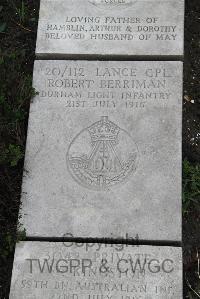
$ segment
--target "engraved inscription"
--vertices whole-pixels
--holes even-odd
[[[138,41],[147,42],[152,40],[160,42],[161,41],[176,41],[178,34],[178,28],[176,24],[167,24],[160,25],[160,18],[156,16],[147,16],[143,18],[139,17],[140,16],[130,17],[98,16],[94,16],[89,17],[85,16],[66,16],[65,20],[62,24],[58,23],[46,23],[45,38],[47,40],[97,40],[102,40],[107,42],[112,41],[125,41],[129,42]],[[112,8],[112,10],[116,8]]]
[[[100,121],[96,122],[89,127],[81,131],[73,140],[70,145],[67,155],[67,162],[69,170],[73,178],[80,184],[90,189],[99,190],[105,190],[118,184],[126,182],[130,175],[136,171],[137,147],[127,132],[108,119],[108,116],[102,116]]]
[[[183,55],[183,28],[184,6],[184,0],[99,0],[73,1],[67,0],[63,1],[59,0],[55,1],[42,0],[41,10],[38,31],[38,39],[36,52],[39,55],[49,54],[78,55],[112,55],[116,56],[121,55],[143,56],[154,55]]]
[[[59,102],[65,101],[67,109],[114,109],[122,109],[126,110],[126,113],[131,111],[144,110],[153,104],[157,105],[167,106],[172,97],[170,86],[173,75],[169,69],[164,67],[155,67],[151,68],[143,67],[141,75],[137,66],[128,66],[124,67],[118,66],[100,66],[92,68],[88,71],[88,70],[84,63],[79,67],[64,63],[61,66],[47,67],[42,71],[45,79],[45,83],[39,92],[42,99],[58,98]],[[107,114],[107,112],[103,112],[100,114]]]
[[[39,248],[31,242],[31,245],[26,245],[26,251],[21,252],[17,251],[16,261],[14,267],[10,299],[22,298],[31,299],[118,299],[170,299],[181,298],[181,275],[182,271],[181,260],[181,249],[165,247],[165,248],[151,246],[139,246],[138,248],[133,245],[122,244],[84,243],[69,242],[53,244],[40,242]],[[118,251],[118,246],[124,246],[122,250]]]
[[[90,3],[100,8],[107,8],[120,7],[120,10],[123,6],[125,8],[130,6],[137,2],[137,0],[88,0],[89,2]]]

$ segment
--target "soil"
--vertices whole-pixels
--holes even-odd
[[[200,163],[200,90],[199,86],[200,82],[200,40],[199,36],[200,28],[200,24],[199,20],[200,16],[200,1],[196,0],[186,0],[185,25],[185,48],[184,71],[184,89],[183,122],[183,159],[186,158],[193,163]],[[200,198],[199,203],[192,205],[188,214],[183,219],[183,233],[184,279],[184,298],[198,298],[188,287],[189,284],[200,293],[200,280],[197,274],[198,256],[198,251],[200,254]]]

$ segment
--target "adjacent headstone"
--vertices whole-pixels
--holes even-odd
[[[95,299],[178,299],[182,298],[182,255],[181,248],[144,246],[137,247],[125,245],[99,244],[84,244],[37,242],[22,242],[17,245],[16,249],[12,279],[10,299]]]
[[[176,62],[74,61],[35,61],[34,76],[34,87],[39,94],[34,98],[30,111],[22,197],[22,219],[27,235],[37,237],[61,237],[66,234],[73,237],[114,238],[137,238],[149,240],[181,241],[181,158],[182,62]]]
[[[72,0],[67,0],[63,1],[59,0],[41,0],[40,15],[39,21],[36,54],[40,56],[49,56],[56,57],[60,55],[103,55],[152,56],[183,56],[184,10],[184,0]]]

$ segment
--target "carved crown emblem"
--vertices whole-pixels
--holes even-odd
[[[88,130],[90,134],[92,142],[103,141],[114,141],[116,142],[118,134],[120,130],[120,128],[112,122],[108,120],[108,116],[102,116],[100,121],[97,122],[88,128]]]

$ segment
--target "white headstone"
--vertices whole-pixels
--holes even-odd
[[[36,54],[40,56],[79,55],[116,55],[139,56],[183,56],[184,10],[184,0],[72,0],[67,0],[63,1],[59,0],[41,0],[40,15],[38,29],[38,34]]]
[[[22,199],[22,220],[28,236],[62,237],[66,233],[75,237],[112,238],[135,238],[138,234],[140,239],[181,241],[181,138],[182,104],[182,62],[176,62],[73,61],[35,61],[34,86],[39,93],[34,99],[30,111]]]
[[[182,257],[181,248],[144,246],[136,247],[124,245],[84,244],[37,242],[20,242],[17,246],[15,256],[11,287],[10,295],[10,299],[118,299],[178,299],[182,298]]]

